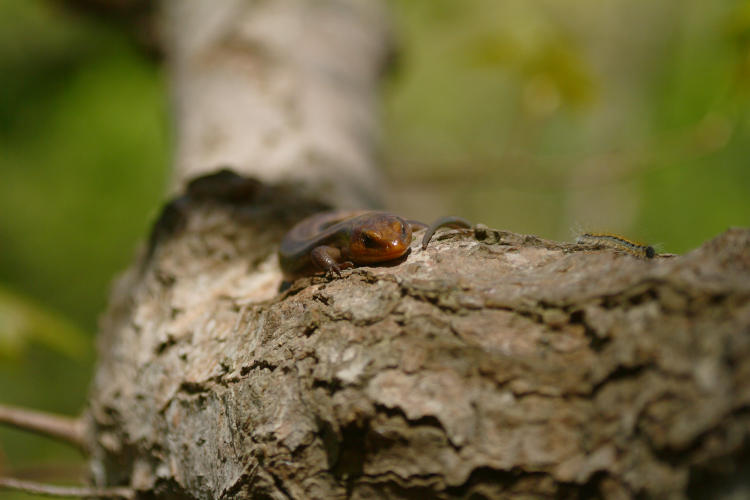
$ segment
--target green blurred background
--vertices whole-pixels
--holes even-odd
[[[451,212],[492,226],[554,239],[572,240],[572,228],[608,230],[660,245],[663,252],[686,252],[733,225],[747,226],[750,219],[750,0],[584,0],[523,2],[516,0],[391,0],[399,50],[398,63],[384,86],[384,157],[390,184],[389,205],[406,215],[427,220]],[[113,24],[64,9],[57,3],[40,0],[0,0],[0,401],[73,415],[82,409],[94,358],[93,335],[113,277],[130,262],[160,205],[166,183],[170,141],[165,77],[156,60],[144,54],[126,33]],[[0,427],[0,471],[46,480],[69,475],[82,462],[75,452],[47,440]]]

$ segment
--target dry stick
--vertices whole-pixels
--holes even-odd
[[[80,486],[61,486],[34,482],[4,477],[0,477],[0,489],[10,489],[32,494],[61,497],[100,498],[116,498],[129,500],[135,498],[134,490],[122,487],[108,488],[100,488]]]
[[[0,424],[8,424],[20,429],[30,431],[72,444],[82,450],[86,449],[83,434],[83,424],[80,419],[51,414],[22,408],[0,405]],[[6,477],[0,477],[0,489],[11,489],[33,494],[62,497],[99,498],[110,498],[131,499],[135,497],[134,491],[129,488],[98,488],[82,486],[62,486],[35,482]]]
[[[16,407],[12,407],[0,404],[0,424],[8,424],[19,429],[33,432],[72,444],[81,450],[85,451],[83,423],[80,419],[57,415]]]

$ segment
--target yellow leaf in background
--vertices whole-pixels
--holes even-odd
[[[4,287],[0,286],[0,358],[18,358],[32,344],[37,344],[73,358],[82,358],[89,348],[87,335],[79,328],[63,316],[48,309],[32,300]]]

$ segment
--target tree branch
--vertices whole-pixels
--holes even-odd
[[[307,278],[297,280],[287,292],[257,296],[258,275],[248,272],[248,263],[274,270],[276,246],[286,228],[279,220],[287,198],[277,197],[279,206],[254,204],[204,205],[188,213],[187,230],[165,241],[140,282],[130,273],[118,285],[102,324],[99,365],[91,391],[90,416],[98,484],[130,484],[140,491],[167,485],[161,497],[260,498],[515,498],[596,495],[606,498],[684,497],[697,479],[714,486],[742,481],[741,474],[712,468],[717,459],[741,465],[750,431],[748,376],[750,368],[750,230],[732,230],[685,256],[649,259],[477,226],[474,231],[442,231],[421,251],[417,232],[410,256],[397,265],[345,270],[341,279]]]
[[[99,488],[52,485],[48,484],[5,477],[0,477],[0,489],[7,489],[19,491],[26,493],[46,496],[61,497],[102,498],[109,498],[130,500],[135,498],[135,492],[129,488]]]
[[[80,419],[63,416],[17,407],[13,407],[0,404],[0,424],[7,424],[22,430],[29,431],[71,444],[85,452],[86,447],[83,434],[84,426]]]
[[[195,177],[225,166],[262,181],[276,195],[258,199],[191,199],[179,205],[180,223],[152,239],[159,247],[141,273],[130,269],[116,284],[99,333],[99,359],[87,409],[94,484],[128,485],[159,498],[284,499],[351,498],[540,498],[596,496],[608,498],[683,498],[698,475],[708,484],[723,485],[728,473],[710,468],[720,458],[733,467],[748,454],[750,346],[750,231],[733,230],[684,257],[645,259],[476,226],[475,232],[441,232],[425,251],[414,241],[411,254],[395,265],[347,270],[341,279],[305,278],[279,293],[278,243],[295,218],[304,214],[299,193],[334,206],[373,204],[380,190],[374,164],[376,79],[387,42],[379,3],[365,0],[162,1],[176,115],[175,191]]]
[[[378,203],[381,192],[380,174],[374,164],[378,133],[375,107],[379,76],[389,49],[384,12],[380,0],[276,0],[267,2],[198,0],[162,1],[163,21],[175,112],[176,148],[173,185],[176,193],[190,180],[224,166],[267,183],[294,183],[305,194],[336,206],[367,207]]]

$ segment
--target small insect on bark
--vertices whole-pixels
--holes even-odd
[[[639,258],[648,259],[654,258],[657,255],[653,246],[633,241],[616,234],[610,233],[600,233],[588,232],[577,236],[576,243],[600,247],[604,247],[622,251]]]

